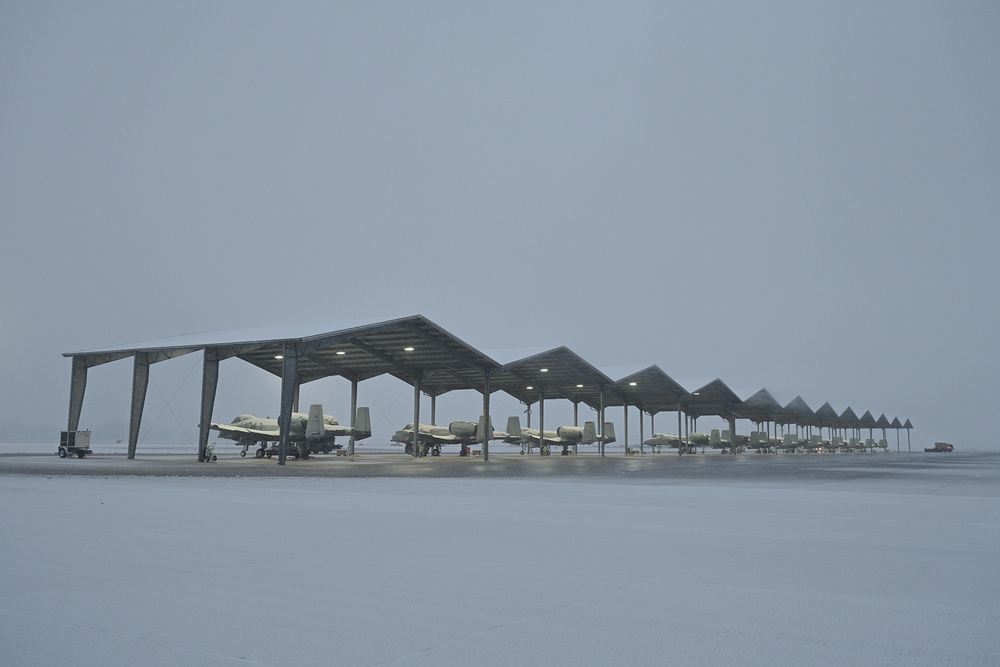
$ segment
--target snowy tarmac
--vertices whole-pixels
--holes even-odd
[[[215,463],[197,463],[190,455],[142,454],[132,462],[117,454],[62,461],[53,455],[0,455],[0,651],[5,665],[456,665],[483,664],[562,665],[653,664],[756,665],[1000,665],[1000,455],[984,452],[823,455],[651,455],[626,457],[619,451],[603,458],[591,453],[567,457],[491,453],[490,462],[452,455],[418,460],[391,452],[348,457],[323,456],[278,467],[273,460],[225,456]]]

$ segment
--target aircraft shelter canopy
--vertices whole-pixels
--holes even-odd
[[[861,426],[859,418],[849,405],[840,415],[839,422],[826,425],[836,428],[858,428]]]
[[[330,376],[340,376],[352,382],[352,414],[356,407],[357,383],[386,373],[414,387],[414,421],[419,421],[419,393],[434,397],[454,390],[471,389],[483,393],[484,414],[489,414],[489,394],[500,390],[529,405],[541,400],[560,398],[601,411],[610,406],[634,406],[651,415],[668,410],[693,417],[708,416],[836,427],[858,421],[850,407],[841,417],[827,403],[814,413],[799,396],[783,409],[764,388],[744,402],[719,378],[690,393],[654,364],[616,382],[564,345],[502,364],[420,315],[371,323],[357,321],[311,326],[276,325],[247,331],[190,334],[141,343],[64,353],[73,360],[68,430],[77,431],[89,367],[131,357],[135,358],[128,456],[134,456],[151,364],[199,351],[204,352],[199,444],[199,459],[204,455],[215,397],[220,362],[235,356],[282,379],[281,397],[282,441],[279,463],[284,461],[288,431],[287,420],[297,399],[299,385]],[[899,428],[912,429],[909,419]],[[489,443],[484,442],[484,458]]]
[[[832,407],[829,402],[825,402],[822,406],[815,411],[811,424],[813,426],[835,428],[840,427],[842,418]]]
[[[215,395],[220,361],[235,356],[281,378],[282,431],[279,462],[283,464],[288,440],[288,423],[299,385],[329,376],[340,376],[352,381],[352,405],[356,400],[356,383],[387,373],[414,386],[415,395],[421,391],[432,396],[456,389],[476,389],[484,394],[484,412],[488,403],[488,378],[499,371],[500,364],[422,316],[416,315],[372,324],[355,324],[318,332],[278,326],[254,331],[186,335],[152,342],[63,354],[73,358],[73,369],[68,430],[77,430],[86,384],[87,368],[132,356],[135,360],[129,442],[129,458],[134,457],[145,397],[150,364],[197,351],[204,351],[204,361],[199,442],[199,461],[204,458]]]
[[[785,424],[794,424],[798,426],[805,426],[810,425],[813,421],[815,413],[800,396],[797,396],[785,406],[777,419],[778,423]]]
[[[627,376],[614,383],[622,399],[621,405],[627,402],[628,405],[637,407],[643,412],[654,415],[660,412],[677,412],[683,408],[683,402],[689,394],[685,389],[657,366],[653,365]]]
[[[621,398],[617,393],[613,380],[564,345],[556,348],[507,363],[490,380],[490,391],[501,390],[529,405],[541,399],[563,398],[575,403],[583,403],[596,410],[611,405],[621,405]]]
[[[869,410],[866,410],[863,415],[859,418],[857,426],[863,428],[867,428],[872,429],[878,427],[877,421]]]
[[[762,388],[737,406],[737,411],[740,416],[753,422],[758,423],[766,422],[775,420],[782,411],[782,407],[766,388]]]
[[[422,390],[430,396],[454,389],[476,389],[482,391],[484,374],[498,371],[500,364],[457,338],[424,317],[417,315],[374,324],[356,325],[318,333],[279,327],[249,331],[181,336],[158,341],[66,354],[91,366],[143,353],[152,362],[170,358],[201,350],[212,350],[219,360],[237,357],[279,377],[283,375],[284,359],[289,353],[297,355],[297,382],[301,384],[335,375],[354,381],[360,381],[388,373],[410,384],[419,376]]]
[[[737,413],[737,408],[743,401],[722,380],[717,378],[688,395],[684,402],[685,413],[694,418],[705,416],[718,416],[725,419],[734,419],[741,416]]]

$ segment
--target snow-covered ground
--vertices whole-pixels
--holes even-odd
[[[1000,656],[1000,455],[983,454],[939,465],[902,465],[880,475],[817,475],[818,457],[800,456],[802,473],[763,480],[702,477],[682,480],[557,477],[538,479],[97,477],[0,475],[0,661],[5,665],[605,665],[998,665]]]

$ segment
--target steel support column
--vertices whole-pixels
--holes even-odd
[[[604,389],[603,385],[600,386],[599,399],[599,422],[598,427],[600,435],[600,448],[601,456],[605,457],[605,443],[604,438],[605,416]]]
[[[130,460],[134,459],[138,440],[141,422],[148,384],[150,363],[146,353],[138,352],[134,355],[134,364],[131,403],[128,448],[127,458]]]
[[[484,373],[484,380],[483,403],[483,421],[484,423],[482,449],[482,456],[484,461],[489,461],[489,444],[493,434],[491,418],[491,404],[490,377],[489,373]]]
[[[627,401],[625,401],[623,406],[624,422],[624,447],[625,455],[630,455],[630,449],[628,445],[629,441],[629,405]]]
[[[413,414],[413,433],[412,456],[415,457],[419,456],[419,428],[420,406],[420,392],[421,376],[418,372],[413,382],[414,391]]]
[[[355,445],[356,439],[354,431],[357,425],[356,422],[358,385],[358,380],[352,380],[351,385],[351,424],[352,432],[349,439],[348,452],[349,456],[353,457],[355,454]]]
[[[579,402],[574,400],[573,405],[573,424],[575,427],[579,427],[578,420],[578,412]],[[573,447],[573,451],[574,455],[578,454],[578,444],[574,442]]]
[[[544,455],[545,451],[544,416],[544,392],[539,391],[539,424],[538,428],[539,432],[539,443],[540,455]]]
[[[78,431],[87,380],[88,365],[85,358],[73,356],[72,361],[71,383],[69,409],[67,427],[68,431]]]
[[[297,373],[298,350],[295,344],[286,342],[283,346],[283,354],[281,392],[281,402],[279,418],[279,431],[280,435],[278,465],[285,465],[288,451],[291,419],[298,382]]]
[[[211,348],[204,349],[200,416],[199,427],[198,460],[204,461],[206,452],[218,381],[219,367],[219,354],[217,349]]]
[[[736,422],[735,418],[731,417],[728,420],[729,426],[731,446],[731,453],[735,455],[737,446],[736,443]]]
[[[640,420],[639,422],[640,436],[639,440],[640,444],[640,453],[644,453],[644,412],[640,407],[639,414]]]

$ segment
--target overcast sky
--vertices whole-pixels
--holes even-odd
[[[816,410],[822,403],[914,421],[914,440],[980,447],[994,443],[1000,369],[997,344],[1000,232],[1000,5],[994,2],[520,3],[66,3],[9,1],[0,4],[0,217],[3,231],[0,308],[0,431],[38,425],[54,434],[66,424],[71,363],[61,353],[193,332],[422,314],[479,349],[568,346],[603,371],[656,364],[690,391],[718,376],[744,398],[765,386],[783,405],[799,394]],[[159,417],[195,435],[201,363],[193,355],[153,367],[145,426]],[[277,380],[224,364],[215,419],[228,422],[237,412],[277,412]],[[124,361],[91,370],[81,426],[127,419],[132,364]],[[407,387],[384,379],[361,389],[388,435],[413,413]],[[438,401],[438,422],[468,418],[480,398]],[[350,398],[344,382],[302,397],[335,406],[342,420]]]

